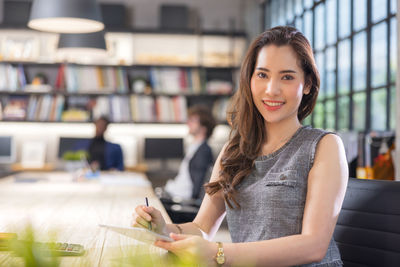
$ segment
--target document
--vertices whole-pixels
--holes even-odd
[[[143,228],[133,227],[128,227],[112,225],[99,224],[100,227],[103,227],[118,233],[132,238],[145,243],[152,244],[158,240],[168,241],[172,242],[174,240],[168,236],[155,233],[155,232]]]

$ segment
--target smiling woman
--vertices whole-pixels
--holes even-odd
[[[167,225],[158,210],[151,207],[137,206],[134,215],[134,225],[140,227],[147,225],[147,221],[151,221],[161,234],[170,234],[174,242],[157,241],[156,245],[166,249],[183,258],[190,256],[200,257],[207,265],[270,266],[342,266],[340,254],[332,235],[343,200],[348,178],[347,165],[343,145],[339,137],[332,133],[302,125],[301,121],[313,111],[319,89],[319,76],[310,44],[301,32],[291,27],[275,27],[259,35],[251,44],[242,65],[239,88],[234,97],[228,116],[228,120],[232,128],[230,138],[217,159],[209,183],[205,185],[206,191],[200,210],[193,222],[179,225]],[[233,243],[210,243],[225,214]],[[178,235],[178,228],[182,230]]]
[[[253,100],[259,112],[261,113],[267,124],[281,122],[284,120],[297,120],[297,111],[301,101],[303,94],[308,94],[310,90],[309,86],[304,87],[304,75],[300,66],[298,66],[296,54],[290,46],[278,46],[270,44],[261,49],[258,55],[254,73],[251,78],[251,88]]]

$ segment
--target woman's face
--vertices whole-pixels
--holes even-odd
[[[298,64],[297,56],[291,46],[285,45],[286,46],[267,45],[260,50],[257,58],[253,74],[251,78],[251,89],[253,100],[255,105],[267,124],[277,123],[291,120],[298,122],[297,116],[298,110],[303,94],[308,94],[310,89],[304,86],[304,72]]]

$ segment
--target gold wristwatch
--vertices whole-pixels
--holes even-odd
[[[225,257],[222,243],[221,242],[217,242],[218,249],[215,259],[218,265],[219,266],[223,266],[221,265],[225,263]]]

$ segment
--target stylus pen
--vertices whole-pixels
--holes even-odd
[[[148,207],[149,206],[148,202],[148,198],[146,196],[145,198],[146,206]],[[150,221],[149,223],[148,228],[150,230],[152,230],[152,226]]]

